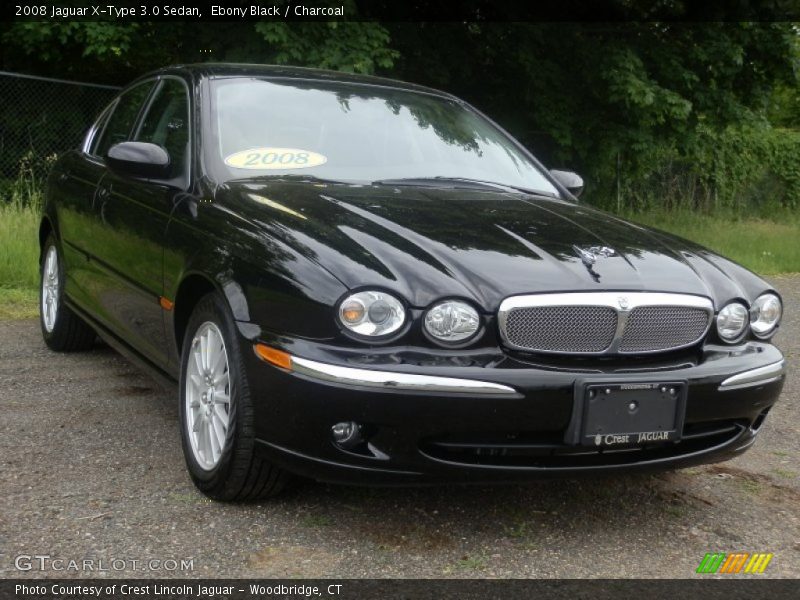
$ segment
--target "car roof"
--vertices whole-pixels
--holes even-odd
[[[249,77],[284,79],[313,80],[377,86],[438,95],[457,100],[459,99],[448,93],[424,86],[387,78],[328,70],[291,66],[236,63],[212,63],[183,64],[166,67],[142,76],[141,79],[158,75],[181,73],[191,75],[196,79],[211,78]]]

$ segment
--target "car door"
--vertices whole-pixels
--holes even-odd
[[[156,365],[165,368],[168,360],[163,311],[160,301],[163,291],[164,236],[175,198],[186,189],[189,179],[189,88],[177,77],[163,77],[157,83],[128,138],[130,140],[155,143],[165,148],[170,156],[171,171],[163,180],[147,180],[109,170],[98,186],[99,222],[102,233],[102,262],[106,271],[104,308],[112,327],[123,339]]]
[[[58,229],[67,272],[66,290],[71,300],[102,321],[101,308],[97,301],[97,264],[90,260],[97,249],[94,243],[97,231],[97,199],[98,185],[107,172],[103,157],[104,151],[122,131],[126,136],[135,123],[137,115],[152,88],[154,80],[135,85],[115,99],[103,112],[88,133],[80,149],[66,154],[55,171],[50,183],[52,195],[57,199],[57,211]]]

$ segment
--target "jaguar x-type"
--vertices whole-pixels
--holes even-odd
[[[209,64],[171,67],[142,77],[124,89],[91,126],[81,147],[60,157],[49,179],[41,227],[41,329],[47,345],[58,352],[91,348],[97,336],[155,373],[178,382],[180,432],[189,473],[200,490],[219,500],[249,499],[277,494],[294,475],[336,482],[399,484],[520,481],[543,476],[678,467],[733,458],[750,447],[784,384],[785,360],[770,340],[781,322],[782,299],[768,281],[694,243],[625,221],[577,200],[583,181],[571,171],[546,170],[529,151],[480,112],[448,93],[397,81],[298,68]]]

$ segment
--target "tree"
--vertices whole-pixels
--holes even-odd
[[[780,83],[795,85],[793,45],[797,35],[789,23],[633,23],[610,24],[512,23],[425,25],[411,28],[400,24],[389,27],[394,47],[401,53],[394,73],[403,78],[439,87],[460,95],[491,114],[551,164],[572,165],[609,189],[614,183],[616,157],[621,154],[633,170],[649,168],[647,164],[635,165],[652,147],[673,147],[684,153],[692,151],[700,126],[720,129],[733,124],[764,122],[771,90]]]
[[[2,68],[59,77],[123,84],[145,72],[170,64],[216,61],[252,62],[272,64],[289,64],[361,73],[392,69],[397,52],[391,48],[387,30],[380,23],[354,21],[344,22],[330,21],[298,22],[286,21],[238,22],[136,22],[100,21],[28,22],[3,23],[0,33],[3,51]],[[359,15],[354,0],[344,0],[347,15]]]

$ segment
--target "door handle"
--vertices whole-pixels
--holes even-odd
[[[95,194],[93,201],[93,209],[96,210],[99,208],[99,215],[102,222],[105,222],[105,215],[104,213],[110,192],[108,187],[103,186],[97,188]]]

